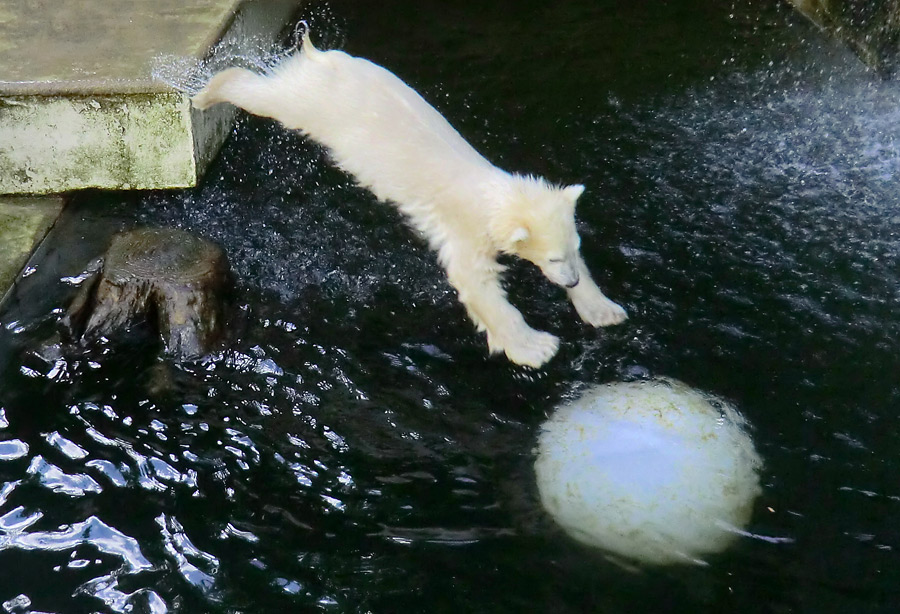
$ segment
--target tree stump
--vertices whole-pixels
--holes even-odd
[[[88,275],[62,321],[73,339],[89,343],[102,337],[112,338],[137,325],[148,323],[157,330],[165,346],[166,353],[181,359],[197,358],[211,352],[225,336],[228,298],[232,280],[226,256],[219,246],[178,229],[135,229],[116,235],[105,255],[91,264]]]

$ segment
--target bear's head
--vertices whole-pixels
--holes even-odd
[[[562,287],[571,288],[577,285],[580,279],[579,256],[580,239],[575,226],[575,208],[577,200],[584,190],[582,185],[559,187],[551,185],[539,177],[512,176],[512,185],[494,212],[490,231],[493,239],[501,252],[515,255],[534,263],[550,281]]]

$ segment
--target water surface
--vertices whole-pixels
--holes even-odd
[[[159,357],[155,341],[142,334],[74,355],[35,350],[47,343],[74,282],[51,280],[76,275],[91,256],[82,238],[36,267],[51,281],[2,314],[0,379],[0,600],[8,612],[587,612],[895,612],[900,605],[898,442],[898,212],[897,85],[877,80],[777,2],[492,2],[389,1],[363,4],[342,0],[314,5],[305,15],[324,41],[387,66],[421,91],[491,160],[506,168],[588,186],[578,211],[584,254],[600,285],[632,314],[626,325],[597,331],[581,325],[559,291],[527,265],[514,265],[508,277],[511,297],[530,322],[562,337],[562,352],[545,370],[529,371],[488,356],[431,254],[398,217],[330,165],[323,150],[267,120],[242,117],[202,187],[186,192],[84,196],[73,211],[95,232],[135,224],[177,224],[224,245],[238,277],[240,311],[233,348],[202,362],[178,365]],[[747,416],[765,465],[764,490],[745,538],[704,567],[627,570],[563,536],[539,510],[531,469],[536,433],[549,411],[583,384],[666,375],[729,399]]]

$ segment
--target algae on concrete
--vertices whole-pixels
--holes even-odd
[[[182,188],[194,185],[202,169],[199,164],[208,161],[209,155],[201,153],[215,148],[223,139],[222,128],[207,127],[200,135],[194,129],[189,99],[173,92],[148,94],[79,96],[19,96],[0,99],[0,193],[47,194],[89,187],[126,189]],[[231,115],[225,111],[212,117],[212,123],[228,125]]]
[[[44,237],[57,218],[63,207],[63,199],[59,197],[34,198],[28,197],[8,197],[0,199],[0,274],[0,299],[4,296],[15,280],[19,272],[23,268],[32,252]]]

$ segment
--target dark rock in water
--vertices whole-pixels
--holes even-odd
[[[900,64],[900,0],[789,0],[798,10],[815,23],[850,47],[864,63],[884,77],[890,77],[896,74]]]
[[[115,235],[105,255],[91,264],[90,275],[71,304],[63,323],[72,339],[88,342],[102,337],[113,338],[134,326],[147,322],[157,330],[165,345],[167,353],[181,359],[195,358],[210,353],[225,336],[228,296],[231,286],[231,276],[225,253],[219,246],[181,230],[164,228],[135,230]]]

